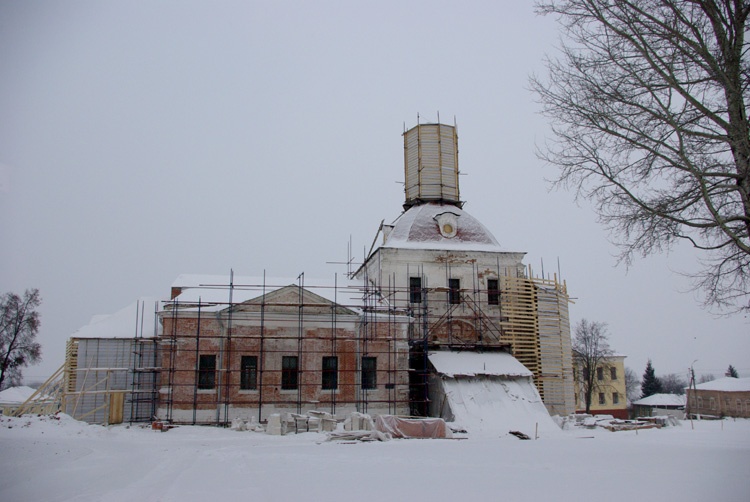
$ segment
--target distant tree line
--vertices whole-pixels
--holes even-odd
[[[674,373],[660,376],[656,376],[651,360],[649,359],[640,384],[640,396],[635,392],[636,378],[634,372],[628,368],[626,371],[626,386],[628,389],[628,398],[632,400],[662,393],[667,394],[685,395],[685,390],[690,384],[688,378]],[[702,374],[696,381],[697,384],[705,383],[715,379],[714,375],[708,374]],[[730,364],[725,373],[726,377],[740,378],[737,370]]]

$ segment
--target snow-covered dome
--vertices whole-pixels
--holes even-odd
[[[454,205],[430,203],[413,206],[401,215],[386,234],[383,247],[390,248],[435,249],[490,251],[494,252],[501,251],[500,245],[490,231],[476,219],[465,211]]]

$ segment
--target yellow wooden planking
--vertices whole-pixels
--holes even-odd
[[[109,403],[108,424],[111,425],[123,423],[125,391],[115,392],[114,391],[109,393]]]
[[[438,200],[459,201],[458,181],[457,138],[454,127],[442,124],[421,124],[404,133],[405,157],[405,190],[407,203],[419,200]]]

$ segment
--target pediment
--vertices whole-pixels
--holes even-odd
[[[248,300],[236,306],[234,312],[259,312],[263,310],[267,312],[284,313],[298,315],[301,304],[304,314],[331,314],[334,308],[337,315],[356,315],[355,311],[337,304],[304,288],[292,284],[267,293],[258,297]]]

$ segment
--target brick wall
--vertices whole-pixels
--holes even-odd
[[[199,324],[196,312],[163,315],[162,360],[167,370],[162,372],[159,414],[176,422],[210,423],[230,420],[235,416],[264,420],[271,412],[302,412],[315,409],[341,415],[353,411],[407,414],[409,409],[408,350],[408,323],[405,319],[395,322],[391,319],[369,320],[365,325],[358,316],[339,317],[334,327],[329,318],[311,317],[300,322],[296,310],[293,315],[278,315],[262,321],[254,316],[235,315],[230,331],[226,318],[203,314]],[[200,389],[198,383],[201,379],[200,360],[201,356],[215,356],[212,388]],[[256,357],[254,384],[252,389],[241,389],[242,357]],[[288,389],[282,388],[283,369],[282,364],[285,357],[297,358],[296,386]],[[336,357],[335,389],[323,389],[323,357]],[[362,357],[375,358],[374,381],[374,389],[362,389]],[[287,376],[296,372],[289,370]]]
[[[691,414],[697,414],[724,417],[750,418],[750,392],[734,392],[713,390],[693,389],[688,389],[687,393],[688,401],[688,409]]]

